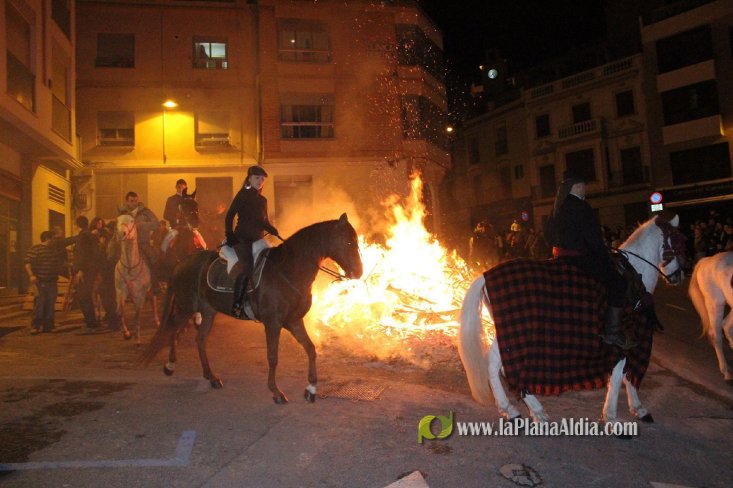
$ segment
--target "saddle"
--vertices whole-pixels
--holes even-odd
[[[231,247],[225,244],[220,247],[219,257],[210,264],[207,271],[207,284],[211,290],[222,293],[233,293],[235,284],[235,277],[230,277],[230,272],[238,260],[235,250]],[[255,263],[253,272],[248,284],[247,294],[252,293],[259,285],[267,256],[270,250],[270,246],[268,242],[262,239],[253,243],[252,247],[254,262]]]

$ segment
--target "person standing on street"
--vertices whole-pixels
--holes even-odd
[[[31,286],[35,287],[35,296],[33,308],[33,315],[31,325],[31,334],[34,335],[40,332],[50,332],[54,330],[55,310],[55,304],[57,297],[57,279],[62,263],[59,259],[59,253],[50,245],[53,235],[52,231],[45,231],[40,234],[41,243],[31,247],[26,254],[24,261],[24,266],[29,278]]]

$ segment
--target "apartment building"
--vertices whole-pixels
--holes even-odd
[[[489,220],[499,232],[507,229],[514,219],[540,231],[552,210],[555,195],[564,171],[570,169],[585,177],[588,183],[588,201],[598,212],[601,222],[613,229],[647,219],[651,161],[643,93],[642,55],[634,55],[531,88],[523,88],[511,99],[493,105],[487,113],[466,122],[454,146],[454,169],[449,185],[466,189],[472,197],[453,201],[461,209],[455,211],[463,220],[456,222],[455,232],[465,235],[478,220]]]
[[[641,33],[643,45],[650,141],[655,185],[663,195],[663,203],[680,213],[687,223],[707,216],[708,211],[716,208],[728,215],[733,214],[733,175],[731,165],[731,151],[733,116],[733,1],[727,0],[711,1],[697,0],[679,2],[656,9],[642,17]]]
[[[0,135],[0,290],[23,288],[25,280],[22,264],[23,255],[29,246],[40,241],[40,232],[59,226],[68,236],[72,230],[72,189],[70,171],[80,166],[75,125],[75,97],[74,2],[67,0],[3,0],[0,10]]]
[[[135,191],[159,216],[177,178],[186,178],[190,192],[195,188],[204,219],[223,219],[220,213],[243,183],[247,166],[261,163],[270,175],[264,191],[270,203],[270,213],[284,234],[296,230],[289,223],[337,218],[342,211],[356,212],[365,221],[388,193],[406,194],[409,174],[420,169],[426,182],[425,191],[432,215],[439,215],[437,198],[431,198],[450,160],[445,129],[446,102],[443,81],[441,33],[412,1],[379,2],[297,1],[280,0],[203,2],[160,1],[150,2],[81,0],[78,4],[78,122],[85,168],[78,172],[79,193],[86,196],[86,213],[113,218],[127,191]]]

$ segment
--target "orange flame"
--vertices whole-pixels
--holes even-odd
[[[313,306],[306,319],[310,335],[317,344],[336,339],[353,353],[364,353],[382,359],[396,356],[418,363],[419,349],[427,344],[454,343],[458,330],[461,303],[472,278],[468,265],[454,252],[448,253],[424,227],[425,208],[419,197],[422,193],[422,180],[417,176],[411,180],[411,192],[402,204],[395,195],[385,202],[390,223],[384,245],[368,243],[360,236],[360,246],[365,275],[360,279],[335,282],[313,290]]]

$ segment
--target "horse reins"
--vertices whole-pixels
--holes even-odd
[[[319,265],[318,268],[320,270],[339,281],[341,280],[345,280],[346,276],[342,275],[339,273],[335,271]],[[285,240],[280,236],[275,234],[270,234],[272,235],[280,240],[284,244],[285,244]]]
[[[130,272],[134,269],[141,265],[143,260],[142,254],[138,245],[138,261],[135,265],[129,266],[123,263],[121,258],[120,257],[119,263]],[[118,236],[117,240],[120,241],[120,246],[122,243],[122,241],[128,240],[129,242],[129,239],[125,238],[119,238]],[[132,231],[128,231],[128,235]]]

